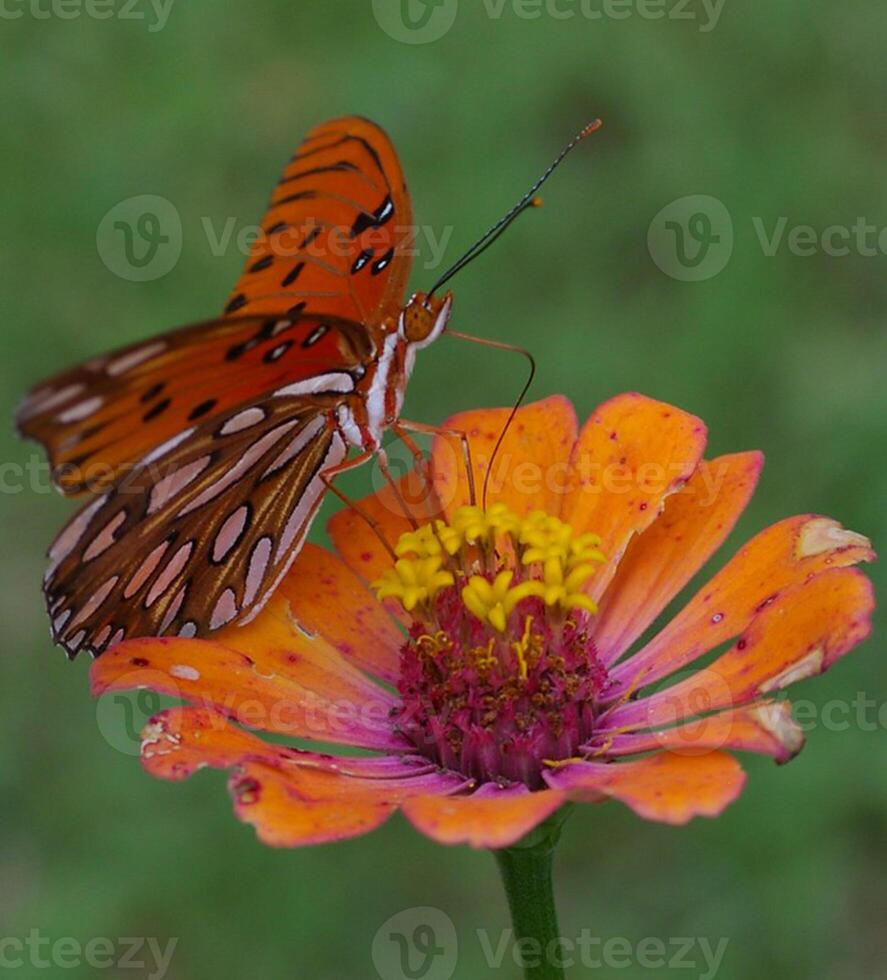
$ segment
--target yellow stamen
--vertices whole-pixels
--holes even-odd
[[[395,548],[395,552],[399,558],[410,556],[417,558],[425,558],[440,555],[443,546],[434,529],[431,525],[424,525],[418,529],[402,534]]]
[[[513,644],[513,648],[518,662],[520,675],[522,679],[526,679],[528,674],[528,668],[527,655],[529,651],[532,635],[531,628],[533,620],[533,616],[527,616],[525,622],[524,631],[521,639]]]
[[[444,587],[454,584],[453,573],[442,569],[442,556],[431,556],[424,558],[410,559],[402,558],[397,561],[392,569],[388,569],[373,585],[379,599],[396,598],[400,601],[406,611],[410,612],[421,602],[428,602]]]
[[[484,510],[476,505],[457,508],[449,523],[439,520],[403,535],[396,546],[397,562],[374,585],[380,598],[396,597],[408,611],[433,599],[442,588],[456,584],[456,575],[464,579],[460,594],[469,611],[500,634],[506,632],[511,613],[520,602],[531,595],[542,599],[547,606],[570,610],[581,609],[594,614],[598,607],[585,591],[596,564],[606,560],[599,548],[600,538],[591,532],[575,535],[570,524],[538,510],[523,519],[499,502]],[[482,546],[500,569],[492,581],[474,573],[476,554],[473,550],[459,557],[464,548]],[[505,567],[515,554],[525,570],[517,584],[511,585],[518,569]],[[519,655],[526,658],[527,646],[523,645]]]
[[[572,757],[558,760],[543,759],[542,761],[544,765],[552,769],[558,769],[569,765],[586,761],[585,757],[579,756]]]
[[[505,632],[508,617],[517,601],[512,594],[515,590],[509,589],[513,574],[511,570],[505,570],[498,573],[492,583],[480,575],[471,576],[467,585],[463,587],[461,594],[466,607],[479,619],[486,622],[499,632]]]

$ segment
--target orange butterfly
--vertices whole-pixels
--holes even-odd
[[[109,354],[54,377],[29,393],[15,417],[21,435],[41,441],[49,453],[55,483],[64,494],[100,493],[67,524],[50,548],[45,590],[54,639],[73,657],[84,648],[96,655],[126,637],[163,634],[203,635],[233,622],[246,623],[258,613],[297,555],[332,476],[380,451],[384,430],[397,425],[416,351],[434,341],[447,326],[453,297],[432,295],[447,278],[484,247],[526,206],[549,173],[427,294],[418,293],[403,303],[412,261],[405,234],[413,222],[409,195],[392,143],[378,126],[356,116],[324,123],[309,133],[276,187],[258,239],[220,320],[183,328]],[[593,123],[568,148],[596,127]]]

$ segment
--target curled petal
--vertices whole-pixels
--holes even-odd
[[[609,759],[659,750],[666,750],[691,756],[717,749],[729,749],[770,755],[779,763],[785,763],[799,753],[804,744],[804,733],[792,718],[790,702],[785,701],[764,701],[690,720],[664,729],[623,734],[619,731],[598,730],[587,749],[593,759]]]
[[[783,593],[828,569],[837,569],[874,559],[869,541],[828,518],[802,515],[779,522],[759,534],[743,547],[664,629],[642,649],[613,668],[608,696],[612,700],[621,697],[639,682],[652,683],[681,669],[712,649],[742,633],[757,614],[779,599]]]
[[[616,707],[603,717],[601,724],[606,728],[652,727],[695,716],[702,712],[744,704],[802,679],[822,673],[869,635],[874,600],[871,582],[856,569],[836,569],[822,574],[785,593],[758,615],[733,647],[707,667],[682,681],[648,696]]]

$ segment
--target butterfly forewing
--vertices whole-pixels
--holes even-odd
[[[258,236],[242,274],[229,299],[225,312],[282,311],[297,303],[372,325],[402,305],[410,271],[412,250],[412,214],[410,200],[398,158],[388,137],[378,126],[357,116],[328,121],[312,130],[288,164],[273,193]]]
[[[100,491],[117,481],[129,466],[174,435],[289,384],[304,382],[308,389],[313,378],[322,388],[327,375],[345,370],[357,375],[374,356],[374,338],[359,324],[315,314],[295,313],[289,316],[254,316],[223,319],[177,330],[95,360],[63,374],[39,387],[23,402],[16,419],[21,432],[46,446],[56,484],[66,494]]]

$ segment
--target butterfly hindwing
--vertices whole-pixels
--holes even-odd
[[[329,412],[343,396],[333,391],[307,399],[285,395],[242,407],[205,423],[145,458],[106,493],[85,507],[58,536],[51,550],[45,589],[55,639],[72,655],[85,648],[97,654],[128,636],[161,635],[202,635],[257,612],[297,552],[324,492],[323,472],[343,461],[348,449],[338,432],[329,423]]]

